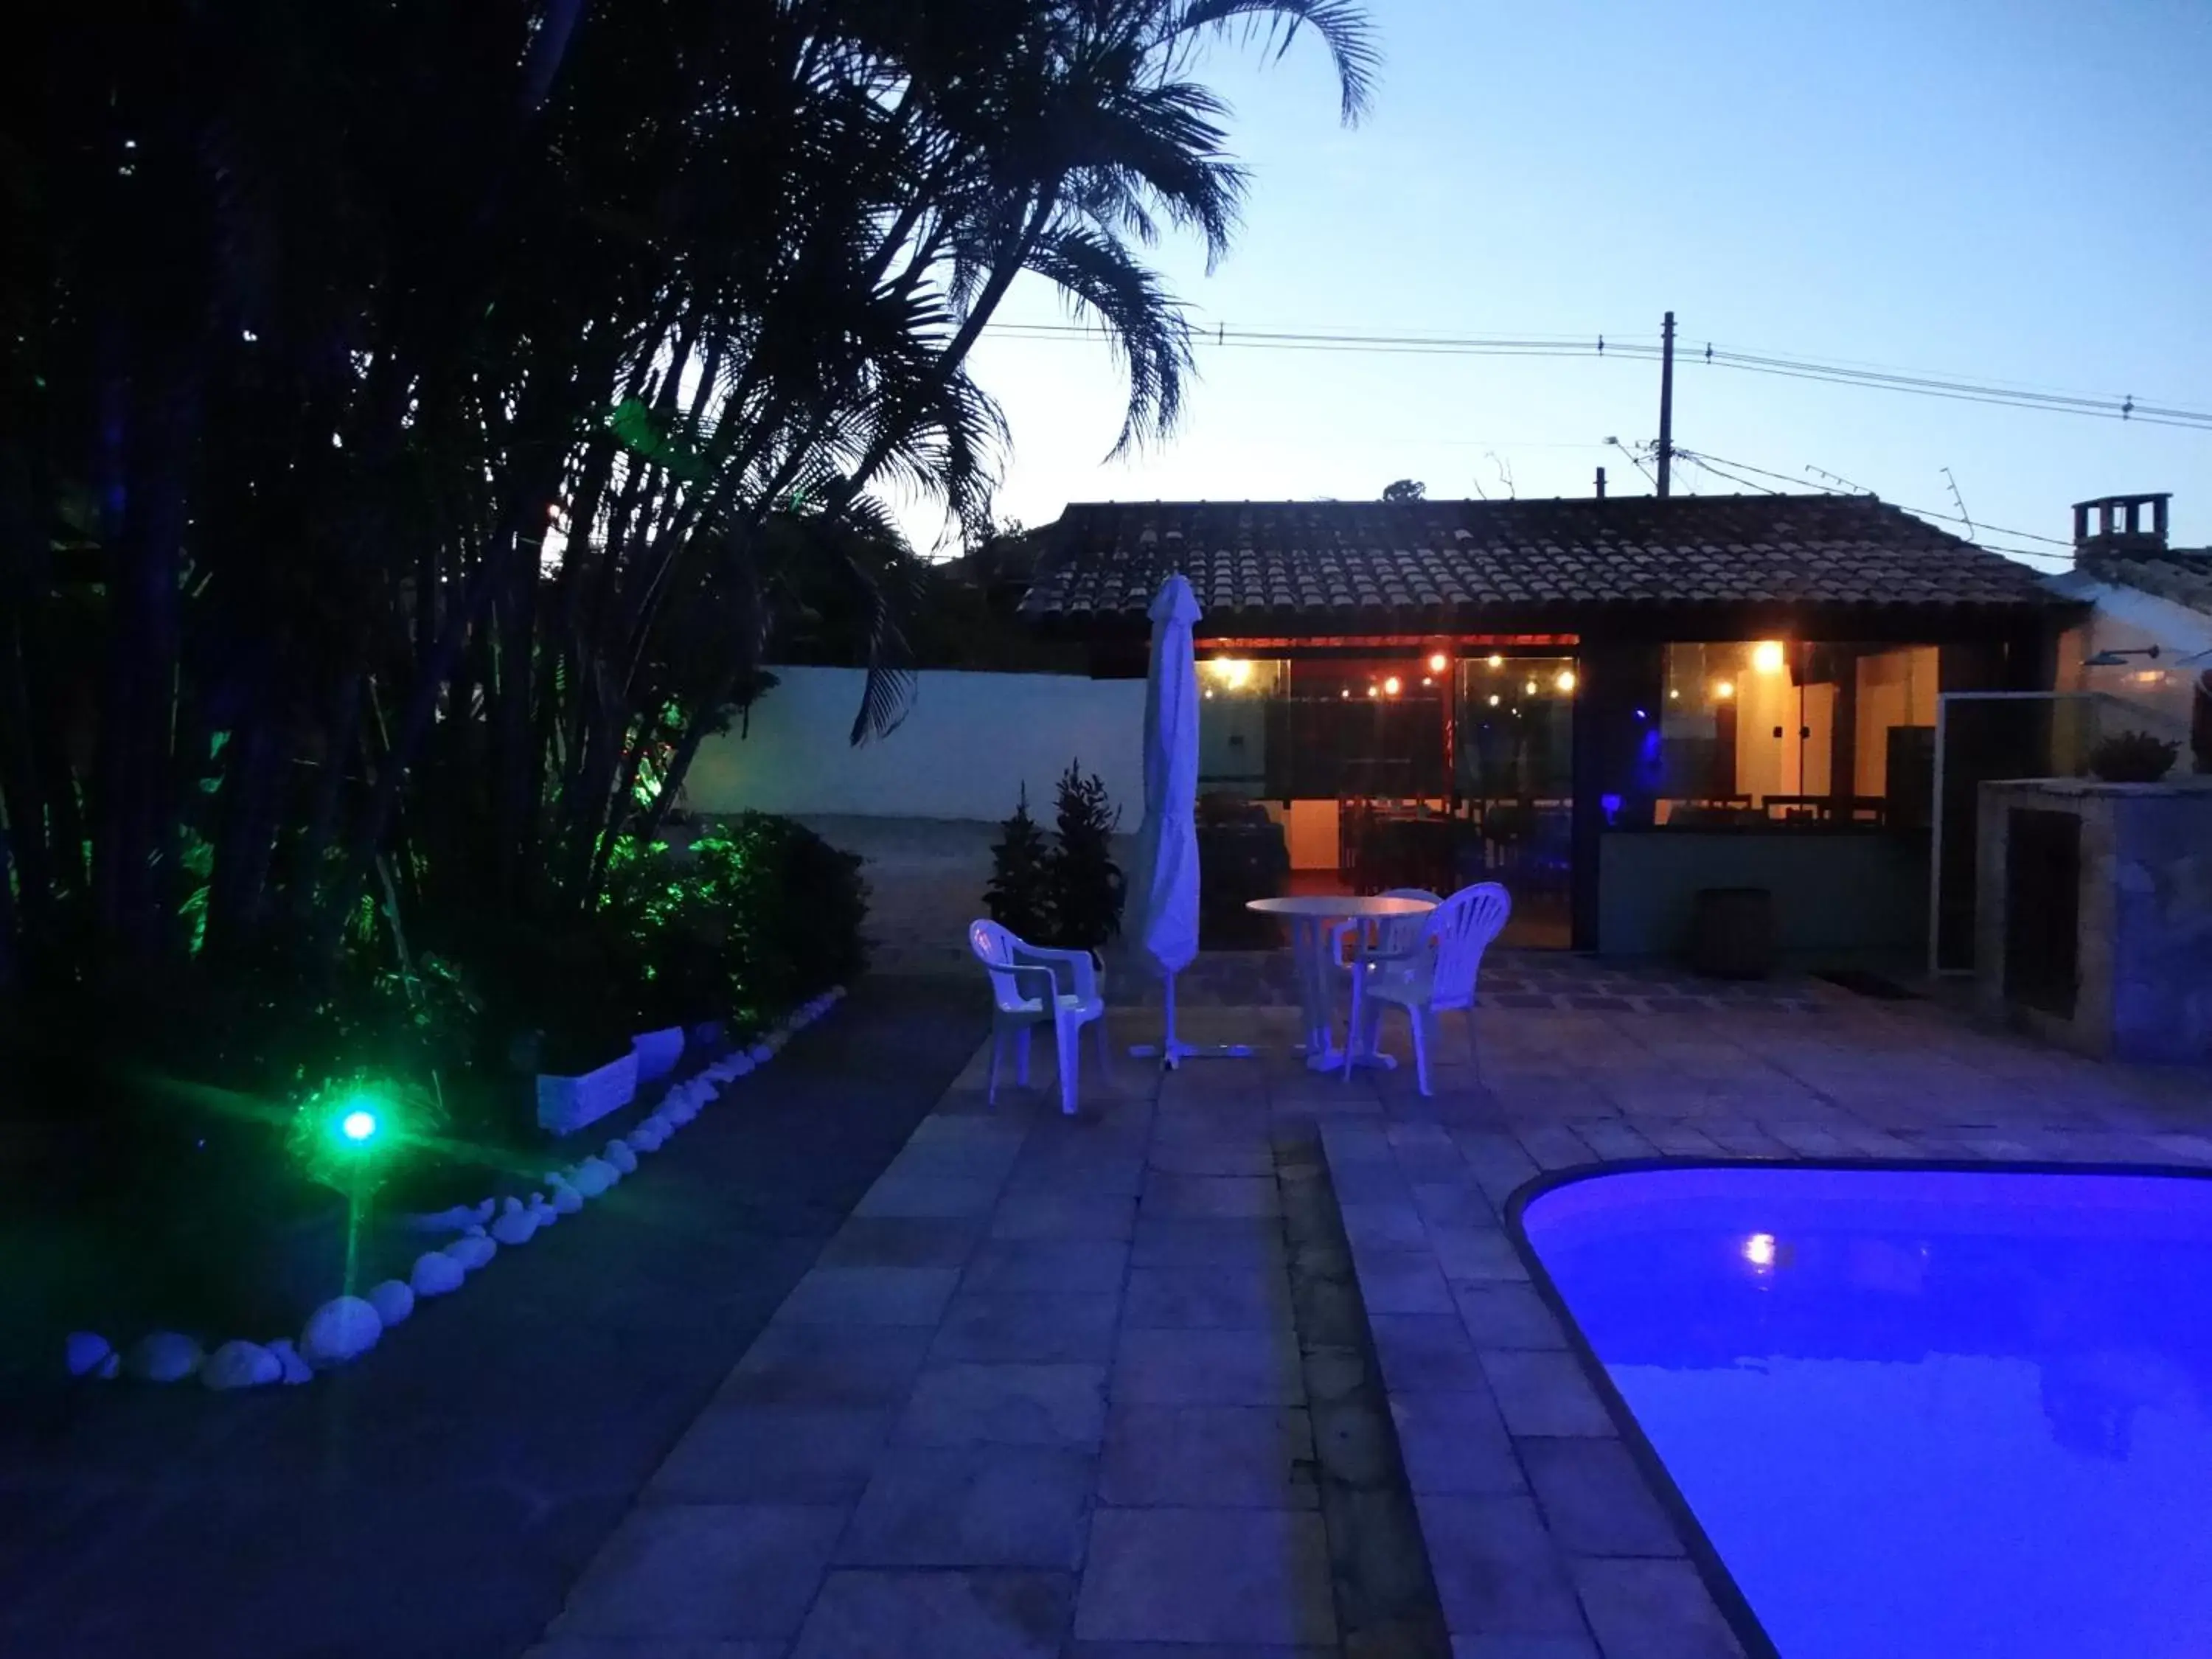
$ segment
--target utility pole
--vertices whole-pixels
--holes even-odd
[[[1672,451],[1672,399],[1675,325],[1674,313],[1670,310],[1665,313],[1662,331],[1662,363],[1659,431],[1656,456],[1656,495],[1662,499],[1670,495],[1670,478]]]

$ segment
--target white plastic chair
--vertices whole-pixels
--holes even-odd
[[[1498,883],[1481,883],[1458,890],[1419,920],[1419,934],[1410,947],[1394,952],[1366,951],[1353,963],[1352,1008],[1345,1076],[1349,1079],[1353,1052],[1375,1052],[1382,1005],[1404,1008],[1411,1027],[1419,1091],[1431,1096],[1429,1048],[1436,1013],[1455,1011],[1464,1013],[1471,1060],[1477,1057],[1474,1013],[1481,957],[1510,916],[1510,895]]]
[[[1081,1027],[1096,1021],[1102,1069],[1111,1074],[1100,971],[1088,951],[1052,950],[1031,945],[993,921],[979,919],[969,925],[970,950],[989,975],[994,997],[992,1054],[987,1097],[993,1105],[1006,1038],[1016,1037],[1017,1083],[1028,1085],[1030,1038],[1034,1028],[1048,1023],[1054,1029],[1063,1114],[1073,1116],[1078,1109],[1078,1062]],[[1067,970],[1072,991],[1061,991],[1059,968]]]
[[[1346,973],[1355,973],[1358,957],[1370,953],[1395,955],[1412,949],[1418,943],[1427,913],[1404,916],[1376,918],[1353,918],[1340,922],[1329,930],[1328,960]],[[1380,897],[1413,900],[1434,906],[1443,903],[1442,896],[1425,889],[1404,888],[1387,890]],[[1348,939],[1356,946],[1348,960],[1344,946]]]

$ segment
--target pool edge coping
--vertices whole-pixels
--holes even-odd
[[[2212,1180],[2212,1169],[2132,1163],[2002,1159],[1810,1157],[1736,1158],[1681,1156],[1604,1161],[1540,1172],[1513,1189],[1499,1207],[1502,1226],[1529,1275],[1529,1281],[1559,1324],[1586,1379],[1592,1386],[1648,1487],[1669,1518],[1720,1613],[1745,1650],[1747,1659],[1784,1659],[1575,1316],[1527,1234],[1522,1215],[1531,1203],[1562,1188],[1610,1176],[1677,1170],[1814,1170],[1936,1173],[2090,1174]]]

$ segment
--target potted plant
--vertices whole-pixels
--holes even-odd
[[[2103,781],[2122,783],[2152,783],[2162,780],[2172,766],[2179,752],[2179,745],[2132,729],[2104,738],[2091,750],[2087,761],[2091,774]]]

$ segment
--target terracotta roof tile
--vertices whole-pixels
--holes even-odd
[[[1215,623],[1268,613],[1312,626],[1340,617],[1371,627],[1385,618],[1404,627],[1465,624],[1491,612],[1613,605],[1814,604],[2044,608],[2057,603],[2036,573],[1870,497],[1759,495],[1470,501],[1095,503],[1073,505],[1046,534],[1048,549],[1024,609],[1034,620],[1075,624],[1139,622],[1161,579],[1180,568]]]

